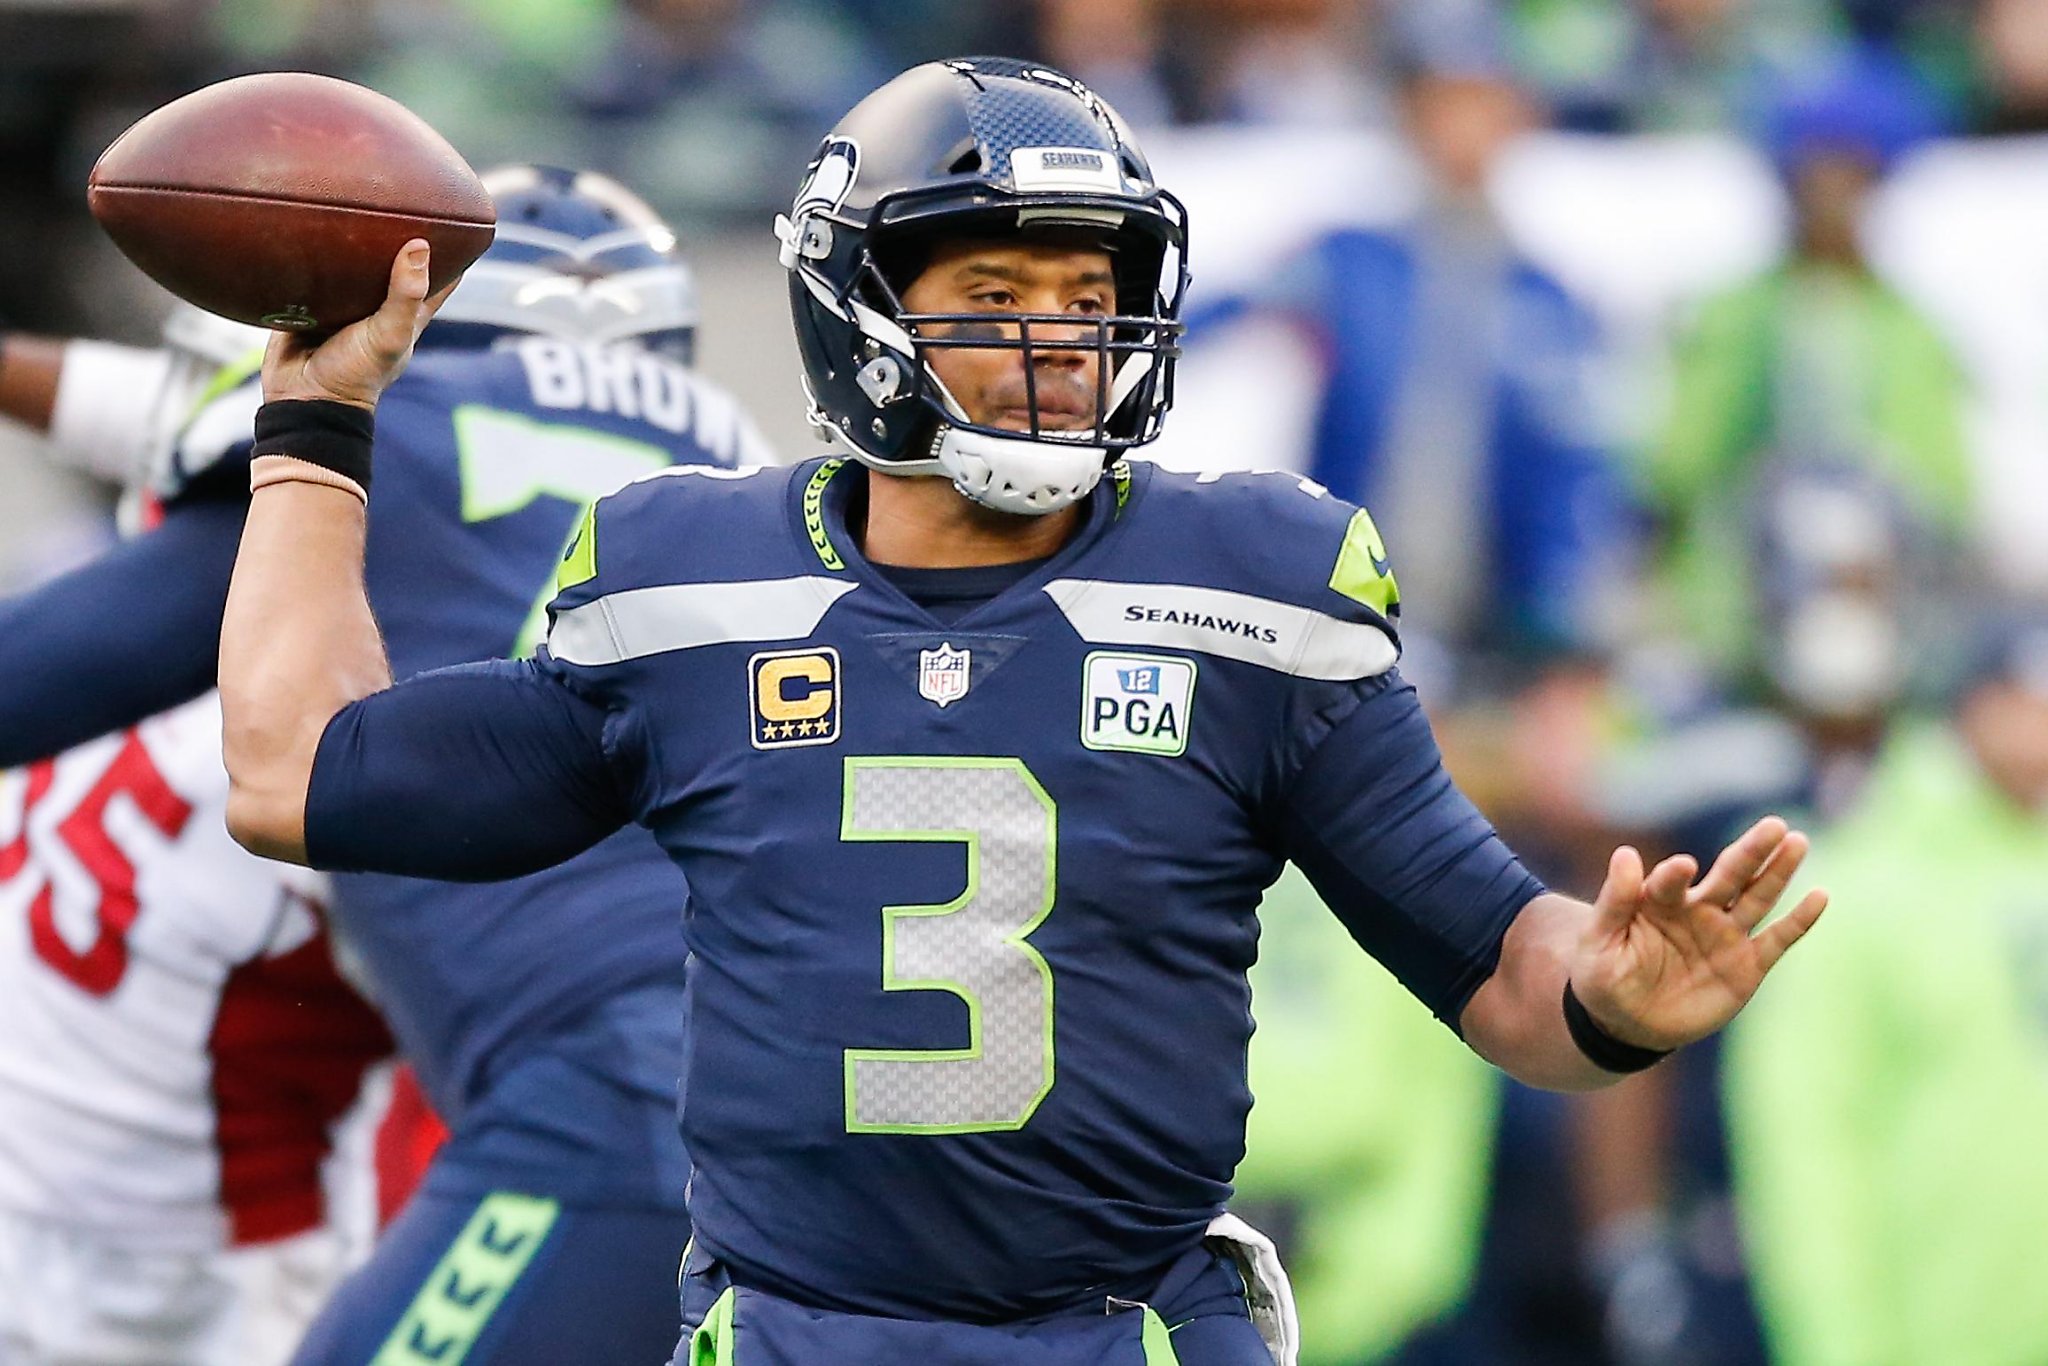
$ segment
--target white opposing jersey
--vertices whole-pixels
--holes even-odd
[[[353,1101],[365,1066],[390,1048],[380,1020],[335,971],[313,875],[246,854],[227,835],[218,699],[214,695],[0,778],[0,1208],[97,1229],[116,1242],[145,1246],[198,1247],[273,1241],[318,1225],[325,1217],[320,1178],[330,1125]]]

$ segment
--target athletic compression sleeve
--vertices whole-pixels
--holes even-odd
[[[455,881],[493,881],[537,872],[578,854],[631,821],[630,809],[611,769],[604,740],[608,714],[523,660],[466,665],[425,673],[348,706],[329,723],[317,751],[306,806],[307,861],[324,870],[378,872]]]
[[[221,619],[246,509],[246,496],[196,498],[181,505],[154,531],[117,545],[90,564],[0,604],[0,767],[17,766],[133,724],[196,697],[215,684]]]
[[[1364,684],[1364,699],[1317,747],[1287,788],[1282,834],[1287,851],[1356,940],[1439,1017],[1454,1028],[1463,1008],[1497,967],[1503,936],[1517,912],[1544,890],[1450,778],[1412,686],[1392,670]]]

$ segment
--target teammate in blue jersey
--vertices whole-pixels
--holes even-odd
[[[558,869],[484,889],[361,873],[336,878],[337,927],[453,1136],[431,1166],[418,1196],[314,1327],[297,1360],[334,1366],[453,1359],[479,1364],[655,1359],[675,1341],[675,1271],[688,1233],[682,1194],[688,1171],[673,1119],[682,1019],[684,879],[642,831],[609,838]],[[423,339],[413,369],[384,396],[378,529],[364,559],[382,639],[401,674],[516,653],[536,631],[557,561],[587,500],[678,461],[720,472],[769,453],[732,398],[685,367],[696,321],[693,281],[668,231],[642,202],[602,177],[513,167],[486,177],[499,209],[499,235]],[[0,605],[1,655],[18,663],[0,704],[0,763],[12,763],[150,714],[212,686],[223,600],[248,497],[247,453],[258,397],[253,381],[206,406],[184,431],[167,476],[165,524],[40,594]]]
[[[1123,457],[1156,433],[1170,398],[1186,224],[1112,111],[1065,75],[1000,58],[922,65],[870,95],[826,140],[779,235],[815,419],[846,455],[730,479],[678,469],[598,502],[566,558],[540,658],[390,683],[359,580],[371,413],[427,316],[424,242],[400,253],[382,312],[324,346],[272,343],[247,527],[221,645],[233,829],[255,850],[328,867],[486,878],[547,866],[637,821],[689,875],[690,1010],[683,1118],[696,1238],[682,1284],[686,1363],[946,1362],[1237,1365],[1290,1357],[1281,1280],[1223,1211],[1243,1141],[1256,901],[1287,858],[1299,863],[1358,940],[1485,1057],[1542,1086],[1593,1087],[1725,1024],[1822,909],[1818,894],[1759,932],[1806,848],[1779,820],[1759,823],[1707,871],[1619,851],[1593,905],[1544,891],[1450,783],[1395,654],[1396,585],[1367,514],[1289,476],[1180,477]]]

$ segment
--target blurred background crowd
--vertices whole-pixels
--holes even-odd
[[[1036,57],[1083,77],[1124,113],[1191,214],[1193,285],[1179,405],[1155,458],[1184,468],[1296,470],[1373,509],[1403,589],[1405,653],[1461,782],[1556,885],[1590,893],[1615,842],[1709,854],[1756,813],[1777,809],[1806,823],[1837,908],[1729,1036],[1588,1100],[1507,1086],[1394,988],[1290,879],[1269,900],[1258,982],[1254,1117],[1241,1208],[1291,1259],[1312,1363],[2048,1363],[2048,751],[2048,0],[142,0],[0,0],[0,327],[151,342],[168,304],[93,229],[82,188],[96,154],[141,112],[207,81],[258,69],[312,69],[362,80],[413,106],[479,165],[530,159],[610,171],[671,216],[700,275],[702,368],[738,392],[789,459],[811,453],[769,228],[820,135],[863,91],[914,61],[979,50]],[[108,536],[108,491],[46,468],[25,432],[0,432],[0,587],[52,573]]]

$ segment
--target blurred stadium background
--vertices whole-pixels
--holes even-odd
[[[912,62],[978,50],[1037,57],[1087,79],[1137,126],[1162,180],[1191,207],[1194,284],[1178,408],[1154,457],[1180,467],[1298,469],[1373,507],[1406,592],[1408,656],[1463,783],[1556,883],[1589,892],[1614,841],[1700,851],[1764,808],[1797,813],[1819,833],[1813,876],[1841,891],[1835,912],[1732,1037],[1587,1101],[1506,1087],[1404,998],[1289,881],[1268,904],[1243,1211],[1278,1235],[1298,1277],[1310,1363],[2048,1363],[2048,889],[2047,652],[2033,632],[2048,597],[2048,0],[203,0],[0,0],[0,327],[152,344],[169,302],[113,251],[84,212],[84,178],[99,150],[149,107],[212,80],[259,69],[310,69],[366,81],[424,114],[478,165],[530,159],[609,171],[670,214],[700,277],[702,368],[737,392],[791,459],[811,452],[769,226],[825,127],[868,87]],[[16,589],[76,561],[112,535],[112,491],[51,468],[24,431],[0,428],[0,587]]]

